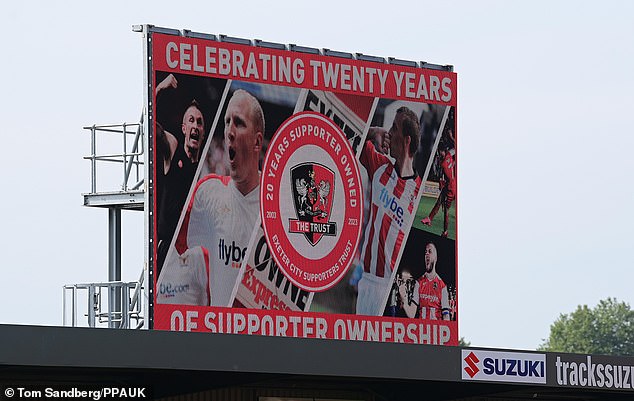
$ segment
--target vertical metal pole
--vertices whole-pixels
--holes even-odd
[[[91,193],[96,193],[96,128],[94,124],[91,129]]]
[[[72,297],[72,319],[72,326],[70,327],[76,327],[77,319],[77,310],[76,293],[77,289],[76,286],[73,286]]]
[[[121,317],[120,328],[125,329],[129,329],[129,316],[130,294],[130,290],[127,284],[125,284],[121,287],[123,294],[121,313]]]
[[[125,176],[126,188],[123,189],[127,191],[127,184],[130,179],[131,170],[134,164],[136,167],[136,176],[138,182],[139,172],[138,163],[135,162],[135,160],[138,161],[138,148],[140,136],[140,127],[136,132],[129,160],[124,158],[124,165],[127,164],[127,166],[125,169]],[[124,124],[124,131],[125,129],[125,122]]]
[[[95,288],[93,285],[89,285],[88,288],[88,312],[87,310],[88,318],[88,323],[89,327],[94,328],[95,326],[95,313],[96,315],[95,306]]]
[[[63,326],[67,326],[66,320],[68,319],[66,318],[67,312],[67,289],[65,285],[63,288],[63,320],[62,324]]]
[[[108,260],[109,267],[108,274],[108,282],[121,281],[121,209],[113,207],[109,207],[108,246],[109,251]],[[116,322],[112,322],[112,318],[116,313],[121,311],[121,294],[120,289],[110,285],[108,300],[109,308],[108,312],[109,316],[109,328],[116,328]]]
[[[127,127],[125,121],[123,124],[123,179],[122,190],[126,191],[127,189],[127,135]]]
[[[143,305],[143,326],[147,329],[153,329],[154,281],[154,276],[152,271],[154,260],[154,225],[153,220],[155,211],[153,206],[154,198],[152,194],[154,187],[154,169],[153,160],[154,156],[153,141],[153,125],[154,121],[153,108],[154,90],[153,86],[152,43],[152,33],[149,25],[143,25],[144,42],[143,51],[144,59],[143,63],[144,79],[144,103],[141,125],[143,136],[142,146],[144,151],[146,150],[144,168],[144,235],[144,274],[145,290],[143,295],[146,301]]]

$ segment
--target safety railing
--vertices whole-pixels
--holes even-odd
[[[126,192],[139,190],[142,186],[144,181],[143,160],[144,148],[143,133],[143,115],[138,123],[128,123],[105,125],[94,125],[82,128],[90,131],[91,141],[91,155],[83,157],[91,162],[91,194],[96,194],[100,192],[107,192],[98,188],[97,181],[98,172],[102,164],[107,163],[111,165],[115,163],[121,165],[122,181],[118,190]],[[120,143],[112,146],[111,138],[101,138],[105,136],[120,135]],[[107,150],[98,149],[98,143],[102,144]],[[114,152],[109,150],[116,148]]]
[[[112,282],[77,284],[64,285],[63,310],[63,325],[74,327],[96,327],[130,329],[138,329],[143,328],[144,320],[143,312],[144,308],[143,273],[139,281],[127,282],[116,281]]]

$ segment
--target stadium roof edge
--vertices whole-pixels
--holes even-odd
[[[469,347],[458,347],[333,340],[161,331],[103,329],[15,325],[0,325],[0,343],[7,345],[0,354],[0,370],[5,378],[18,377],[16,372],[40,374],[46,373],[76,379],[76,375],[64,372],[106,369],[111,375],[126,372],[137,377],[145,375],[159,383],[158,372],[197,372],[218,375],[245,375],[313,378],[310,380],[341,380],[392,383],[397,386],[419,383],[466,394],[496,393],[510,390],[524,394],[539,392],[575,394],[602,394],[611,399],[634,394],[634,385],[630,385],[627,390],[611,388],[574,388],[558,385],[553,372],[548,373],[549,380],[547,384],[478,382],[464,379],[464,354],[473,352],[483,359],[487,355],[498,353],[508,360],[528,356],[544,357],[548,368],[554,371],[555,361],[564,360],[607,365],[621,366],[623,371],[634,370],[634,357],[568,354]],[[84,374],[84,380],[94,380]]]

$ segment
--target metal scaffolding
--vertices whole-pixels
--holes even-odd
[[[120,328],[140,328],[144,326],[145,307],[143,286],[145,273],[143,268],[139,280],[134,282],[121,282],[122,265],[121,260],[121,211],[125,209],[143,211],[145,199],[144,180],[144,128],[142,115],[139,123],[128,123],[104,125],[94,125],[83,128],[90,131],[90,155],[83,157],[91,163],[91,175],[90,192],[83,194],[84,206],[108,208],[108,282],[64,285],[64,306],[63,325],[68,326],[78,326]],[[119,174],[122,180],[114,184],[112,178]],[[86,320],[78,320],[79,309]],[[84,297],[79,296],[82,292],[86,292]]]

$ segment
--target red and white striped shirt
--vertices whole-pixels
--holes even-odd
[[[370,141],[366,141],[364,148],[361,154],[360,161],[367,170],[371,181],[371,194],[370,217],[365,231],[364,246],[361,256],[364,266],[364,271],[380,277],[390,278],[402,249],[405,239],[405,235],[411,225],[416,211],[415,205],[421,185],[420,177],[400,178],[391,161],[384,155],[377,152]]]

